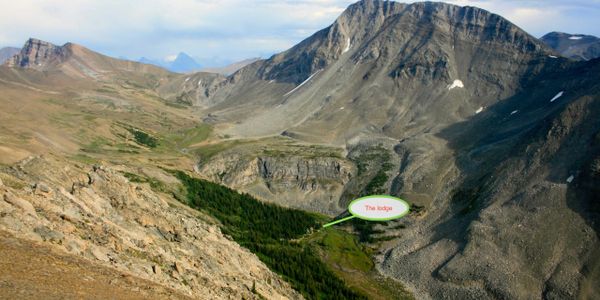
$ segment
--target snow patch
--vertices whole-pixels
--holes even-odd
[[[561,91],[553,97],[550,101],[551,102],[552,102],[561,97],[562,96],[564,91]]]
[[[518,111],[519,110],[515,110],[511,112],[510,115],[513,115],[517,113]]]
[[[168,62],[172,62],[176,60],[177,56],[177,54],[172,54],[174,55],[169,55],[164,58],[164,61]]]
[[[570,175],[566,180],[567,183],[571,183],[574,179],[574,175]]]
[[[460,80],[454,80],[454,82],[450,85],[448,85],[448,90],[450,90],[457,87],[462,88],[464,88],[464,85],[462,81]]]
[[[273,83],[275,80],[273,80],[275,79],[271,80],[267,83],[269,84]]]
[[[474,112],[477,114],[478,114],[483,111],[484,107],[481,107]]]
[[[190,78],[191,77],[187,77],[184,81],[185,82],[187,82]]]
[[[348,50],[349,52],[349,50],[351,46],[351,39],[349,38],[347,38],[346,46],[343,50],[342,53],[346,53]]]
[[[572,40],[579,40],[583,38],[582,36],[570,36],[569,39]]]
[[[321,69],[318,70],[307,78],[306,80],[301,83],[293,89],[282,96],[286,96],[292,93],[298,89],[306,83],[313,77],[321,71],[323,70]]]
[[[555,59],[559,57],[553,55],[549,55],[549,57]]]
[[[338,109],[343,110],[344,110],[344,107],[341,107]]]
[[[201,86],[202,81],[201,78],[198,82],[198,86]]]

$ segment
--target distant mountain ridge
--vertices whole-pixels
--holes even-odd
[[[4,63],[7,60],[15,55],[20,52],[20,48],[12,47],[5,47],[0,49],[0,64]]]
[[[71,56],[73,51],[73,47],[78,47],[73,44],[69,43],[62,46],[58,46],[48,42],[33,38],[30,38],[25,44],[19,53],[7,60],[6,63],[9,67],[16,67],[42,69],[54,63],[61,63]]]
[[[200,70],[202,66],[186,53],[181,52],[172,60],[156,60],[143,57],[137,60],[142,63],[151,64],[162,67],[170,71],[180,73],[188,73]]]
[[[33,69],[38,71],[51,72],[54,76],[40,78],[40,80],[45,78],[55,80],[80,80],[88,83],[90,78],[94,81],[107,80],[113,80],[118,74],[145,81],[153,81],[150,75],[171,76],[175,74],[156,66],[125,60],[117,59],[95,52],[75,43],[67,43],[61,46],[34,38],[30,38],[25,43],[18,53],[7,60],[2,64],[10,69]]]
[[[591,35],[577,34],[572,34],[560,32],[550,32],[539,39],[549,46],[566,57],[578,60],[589,60],[600,57],[600,38]]]

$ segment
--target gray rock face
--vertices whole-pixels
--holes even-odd
[[[30,38],[21,49],[20,53],[12,57],[5,62],[10,67],[35,68],[41,68],[52,62],[59,62],[66,59],[70,54],[68,47],[55,45],[47,42],[32,38]]]
[[[333,158],[325,158],[305,159],[296,157],[292,158],[286,157],[279,158],[275,157],[259,157],[257,163],[260,177],[266,179],[268,184],[279,181],[294,185],[305,191],[314,190],[316,185],[316,180],[334,180],[339,179],[343,182],[347,182],[350,176],[350,171],[347,167],[347,165],[343,165],[343,161]]]
[[[577,60],[589,60],[600,57],[600,39],[594,36],[579,34],[571,34],[559,32],[550,32],[539,39],[542,41],[565,57],[571,58]]]
[[[328,214],[336,214],[343,211],[343,207],[338,207],[337,202],[331,200],[339,198],[345,185],[354,176],[355,170],[350,162],[340,157],[326,157],[295,155],[269,156],[258,154],[247,153],[239,149],[233,149],[211,159],[206,163],[200,166],[198,173],[213,181],[222,183],[236,189],[246,191],[263,200],[276,202],[282,205],[310,210]]]
[[[447,184],[446,194],[438,195],[427,211],[426,216],[403,232],[404,238],[380,257],[382,270],[408,283],[423,297],[439,298],[443,296],[462,299],[503,298],[525,299],[542,297],[554,299],[598,297],[598,275],[599,255],[598,222],[599,218],[597,162],[600,154],[599,136],[600,122],[595,116],[600,110],[598,88],[600,63],[594,61],[587,64],[560,64],[536,78],[536,83],[514,96],[487,109],[485,113],[471,120],[450,126],[437,135],[450,142],[450,147],[456,152],[455,163],[460,176],[455,184]],[[558,89],[564,90],[564,95],[551,102]]]
[[[352,5],[330,26],[316,33],[290,49],[274,56],[262,64],[257,72],[263,80],[270,80],[274,79],[278,81],[287,82],[298,84],[302,82],[317,70],[324,68],[340,58],[346,48],[352,44],[358,45],[374,33],[381,29],[387,18],[402,11],[406,5],[390,1],[361,1]]]

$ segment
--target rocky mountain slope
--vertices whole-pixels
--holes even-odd
[[[195,298],[256,298],[257,293],[267,298],[301,298],[290,287],[249,252],[225,237],[210,218],[186,207],[168,195],[155,192],[148,185],[131,183],[118,169],[97,166],[93,167],[70,163],[53,156],[29,158],[14,165],[0,170],[2,200],[0,204],[0,229],[27,241],[42,242],[57,251],[68,252],[74,261],[84,257],[85,264],[94,264],[116,270],[124,275],[102,279],[111,281],[101,283],[123,287],[119,281],[129,281],[131,286],[144,280],[158,291],[163,288],[162,296],[144,291],[146,296],[166,298],[179,294]],[[14,286],[12,293],[22,288],[16,279],[3,271],[3,277]],[[178,180],[163,173],[161,179],[173,185]],[[49,295],[42,288],[32,292],[32,296]],[[116,296],[131,297],[131,292]],[[177,294],[166,293],[170,289],[174,290]]]
[[[82,149],[96,153],[102,148],[121,149],[112,156],[126,155],[126,151],[141,151],[131,137],[133,128],[137,128],[152,135],[169,132],[175,135],[197,125],[197,118],[192,111],[177,105],[166,105],[167,101],[159,96],[155,89],[162,82],[174,81],[183,76],[153,66],[111,58],[92,51],[81,46],[69,43],[63,46],[57,46],[47,42],[29,39],[21,52],[10,61],[0,67],[0,140],[0,163],[13,163],[28,156],[52,152],[74,155]]]
[[[507,97],[520,86],[523,75],[537,72],[549,58],[551,50],[534,38],[499,16],[475,8],[429,3],[404,4],[379,1],[362,1],[351,6],[329,27],[320,31],[292,48],[267,60],[256,62],[211,86],[191,87],[209,93],[195,93],[200,95],[209,94],[210,113],[222,122],[229,121],[233,125],[223,132],[235,136],[257,136],[272,135],[287,131],[306,141],[334,143],[340,145],[362,134],[378,134],[399,138],[407,132],[398,128],[412,127],[414,131],[423,131],[430,124],[419,121],[423,115],[432,115],[431,123],[449,123],[471,116],[479,109]],[[328,133],[324,136],[321,128],[329,128]]]
[[[318,32],[292,48],[267,60],[256,62],[227,77],[213,77],[197,74],[192,77],[200,85],[186,83],[178,97],[190,97],[206,109],[204,120],[214,124],[217,131],[224,135],[241,138],[276,135],[282,135],[312,143],[322,143],[343,148],[346,153],[362,148],[383,144],[389,152],[398,155],[396,162],[404,164],[396,176],[388,176],[384,186],[397,192],[402,187],[402,193],[420,205],[429,205],[434,197],[441,192],[446,181],[451,180],[451,148],[435,134],[450,125],[475,116],[499,101],[512,96],[537,74],[560,62],[552,56],[553,51],[536,39],[501,17],[480,9],[435,3],[417,3],[409,5],[386,1],[361,1],[352,5],[330,26]],[[368,176],[372,177],[378,171],[374,170]],[[167,98],[174,96],[162,93]]]
[[[34,298],[71,299],[91,295],[100,298],[138,299],[157,298],[165,299],[169,298],[192,299],[190,297],[174,290],[151,281],[138,278],[80,257],[69,255],[42,242],[37,242],[16,237],[10,233],[2,231],[0,235],[0,263],[3,267],[3,271],[0,275],[0,280],[4,283],[0,288],[0,294],[18,298]]]
[[[566,57],[578,60],[589,60],[600,57],[600,39],[594,36],[578,34],[571,34],[559,32],[550,32],[539,39],[562,55]]]
[[[192,112],[183,107],[169,105],[152,90],[160,80],[169,80],[178,76],[156,67],[113,59],[75,45],[56,46],[46,42],[29,40],[21,53],[9,63],[0,67],[0,211],[0,227],[4,238],[0,251],[12,260],[27,261],[34,257],[30,265],[12,264],[3,269],[1,293],[37,298],[43,297],[190,298],[260,298],[302,298],[288,284],[270,270],[254,255],[223,235],[216,221],[183,205],[168,192],[161,193],[145,184],[131,182],[123,175],[139,173],[139,167],[155,169],[150,172],[174,188],[179,182],[163,172],[157,165],[182,170],[191,169],[190,157],[180,150],[185,145],[205,138],[210,129],[199,125]],[[44,269],[46,262],[69,274],[47,278],[55,273]],[[111,293],[87,288],[91,283],[98,288],[111,289]],[[104,167],[92,166],[103,161]],[[25,271],[37,267],[38,271]]]
[[[436,3],[403,4],[386,1],[360,1],[350,7],[331,25],[284,52],[254,63],[225,78],[214,78],[208,86],[187,86],[182,93],[196,97],[205,109],[205,121],[211,122],[220,134],[240,138],[280,135],[311,143],[321,143],[340,148],[357,167],[350,173],[337,207],[342,213],[345,200],[364,191],[381,190],[411,201],[419,211],[402,222],[377,227],[385,234],[396,233],[401,237],[383,245],[379,259],[381,271],[406,283],[419,298],[553,298],[594,297],[598,292],[598,262],[597,205],[592,187],[599,184],[595,169],[599,127],[593,116],[598,113],[598,62],[576,63],[557,56],[551,48],[501,17],[481,9]],[[227,177],[248,163],[231,152],[226,152],[229,163],[202,164],[201,173],[219,174],[212,179],[239,187],[240,182]],[[359,168],[366,161],[390,161],[392,168],[383,168],[371,163]],[[273,173],[285,173],[288,167],[280,162]],[[387,154],[368,155],[376,146],[384,149]],[[295,186],[300,180],[288,178],[287,186]],[[261,195],[248,184],[241,188]],[[279,154],[294,162],[293,154]],[[251,163],[253,175],[261,169]],[[273,199],[284,199],[284,191]]]
[[[531,298],[564,299],[579,297],[594,298],[598,296],[597,284],[600,259],[596,250],[598,246],[598,198],[594,187],[599,185],[596,162],[599,154],[598,141],[600,124],[594,116],[599,110],[598,60],[589,64],[563,65],[537,78],[538,82],[516,95],[494,106],[472,120],[450,126],[440,134],[455,152],[457,184],[449,185],[443,194],[436,197],[425,217],[411,221],[402,241],[392,247],[380,258],[384,272],[403,279],[418,290],[425,291],[424,297],[438,298],[443,295],[461,298]],[[554,88],[555,96],[542,92]]]

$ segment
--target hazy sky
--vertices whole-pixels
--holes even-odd
[[[335,0],[130,0],[0,0],[0,46],[21,46],[28,37],[34,37],[60,44],[71,41],[108,55],[136,59],[140,57],[163,58],[182,51],[209,62],[221,63],[259,56],[265,57],[288,48],[320,29],[329,25],[347,6],[356,1]],[[600,36],[600,0],[454,0],[445,2],[481,7],[505,17],[537,37],[551,31],[590,34]]]

